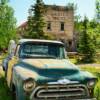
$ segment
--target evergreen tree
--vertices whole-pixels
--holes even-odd
[[[82,56],[82,57],[81,61],[86,62],[90,62],[94,61],[95,52],[95,48],[93,40],[91,38],[90,34],[88,34],[88,20],[85,16],[83,24],[83,30],[81,34],[80,32],[79,45],[78,51]]]
[[[7,48],[9,40],[10,40],[16,37],[16,21],[14,17],[14,13],[13,9],[9,6],[7,5],[8,1],[6,0],[1,0],[0,3],[0,49],[4,49]]]
[[[31,6],[31,9],[29,11],[28,24],[28,28],[26,33],[26,37],[31,38],[45,38],[45,34],[43,30],[44,30],[45,24],[43,17],[45,11],[44,4],[42,0],[36,0],[36,4],[33,6]]]
[[[97,22],[100,22],[100,0],[96,0],[96,16]]]

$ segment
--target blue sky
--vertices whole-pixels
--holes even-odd
[[[78,7],[77,12],[79,14],[83,17],[85,15],[90,19],[92,19],[94,17],[95,13],[95,0],[43,0],[45,4],[50,4],[61,5],[65,5],[63,6],[67,5],[68,2],[72,2],[70,3],[75,2],[73,3],[77,4]],[[17,25],[19,25],[27,20],[28,13],[28,9],[31,7],[29,6],[35,3],[35,0],[10,0],[10,4],[13,8],[15,12],[15,16],[17,19]]]

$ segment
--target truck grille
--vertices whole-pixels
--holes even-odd
[[[50,100],[54,100],[52,99],[56,100],[60,100],[58,99],[62,100],[69,99],[67,100],[78,99],[89,97],[89,94],[87,93],[89,93],[87,89],[84,85],[78,85],[80,84],[74,85],[67,85],[69,84],[65,85],[60,85],[62,84],[58,85],[54,85],[42,86],[38,86],[32,94],[32,98],[36,98],[38,100],[40,99],[45,100],[49,99]]]

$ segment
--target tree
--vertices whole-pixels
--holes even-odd
[[[95,21],[97,20],[94,19],[90,21],[89,24],[88,33],[90,34],[94,44],[96,48],[97,53],[99,49],[100,50],[100,24]],[[100,52],[100,51],[99,51],[99,52]]]
[[[82,57],[81,61],[86,62],[93,62],[94,61],[95,51],[95,46],[92,39],[91,38],[90,34],[88,32],[88,21],[87,17],[85,17],[83,23],[83,30],[81,34],[80,32],[79,45],[78,51],[82,56]]]
[[[28,28],[26,33],[26,37],[31,38],[45,38],[45,34],[43,30],[44,30],[45,24],[43,17],[45,11],[44,4],[42,0],[36,0],[36,4],[33,6],[31,6],[31,9],[29,9],[28,26]]]
[[[14,13],[13,9],[9,6],[7,5],[8,1],[6,0],[1,0],[0,3],[0,49],[4,49],[7,48],[9,40],[14,39],[16,36],[16,19],[14,17]]]
[[[96,16],[97,22],[100,22],[100,0],[96,0]]]

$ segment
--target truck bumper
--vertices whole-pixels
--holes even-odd
[[[95,98],[87,99],[89,98],[85,99],[71,99],[74,100],[98,100]],[[48,100],[46,99],[36,99],[34,98],[34,100]],[[67,99],[60,99],[63,100],[69,100]],[[32,100],[33,100],[33,99],[29,99]],[[54,100],[53,98],[52,100]],[[50,100],[50,99],[49,98],[49,100]],[[56,98],[56,100],[57,100],[57,99]],[[58,98],[58,100],[59,100],[59,99]]]
[[[98,100],[95,98],[87,99],[89,98],[85,99],[74,99],[77,100]]]

